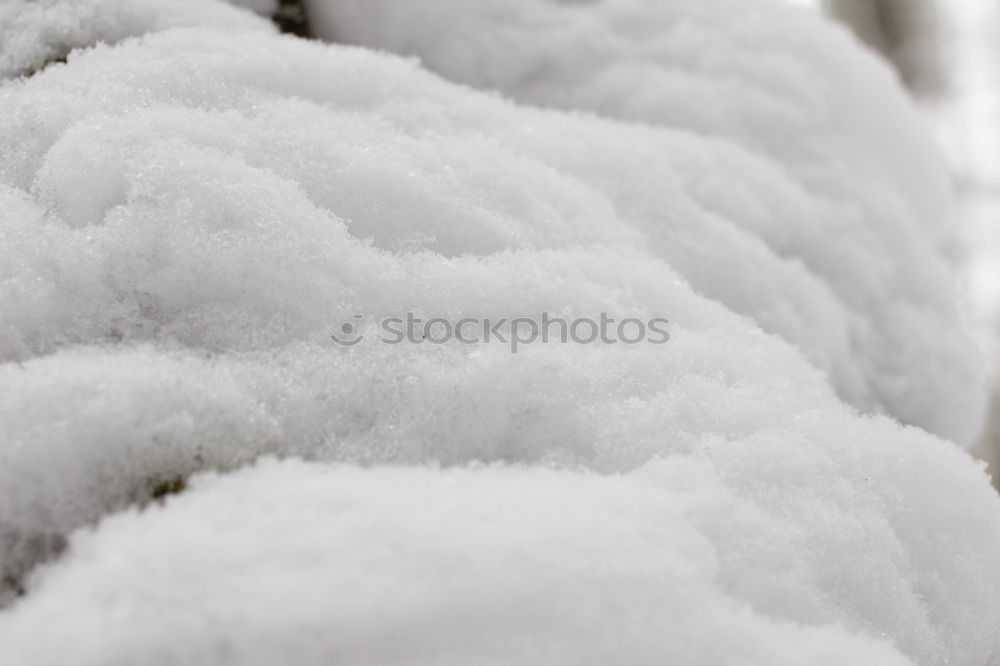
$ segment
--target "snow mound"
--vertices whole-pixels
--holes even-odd
[[[653,246],[698,289],[795,344],[830,377],[840,396],[864,411],[885,413],[968,445],[979,433],[984,414],[982,362],[964,338],[945,252],[952,242],[950,191],[944,163],[923,124],[888,69],[812,12],[794,10],[768,0],[624,0],[612,3],[559,0],[307,0],[316,33],[323,37],[419,56],[427,67],[456,81],[499,90],[518,101],[555,108],[587,110],[606,117],[670,128],[685,136],[629,154],[635,161],[627,174],[607,183],[651,232]],[[676,239],[667,202],[677,198],[654,177],[668,164],[708,215],[723,217],[726,230],[714,219],[697,220],[693,232]],[[729,239],[741,235],[738,250]]]
[[[39,590],[13,612],[0,617],[0,637],[14,663],[56,663],[70,653],[78,664],[274,663],[429,664],[556,663],[560,664],[655,663],[841,664],[984,663],[983,615],[998,604],[978,583],[995,565],[985,557],[952,560],[955,547],[976,551],[983,535],[968,531],[961,543],[920,542],[922,527],[966,520],[991,498],[985,485],[959,501],[941,501],[916,484],[897,482],[900,475],[937,464],[946,478],[964,462],[953,448],[916,433],[901,438],[891,428],[860,428],[853,443],[837,441],[825,470],[814,466],[816,449],[790,441],[719,443],[707,457],[671,457],[623,477],[502,466],[454,470],[344,467],[272,461],[224,478],[198,478],[190,491],[159,509],[123,513],[74,538],[72,559],[51,569]],[[920,580],[915,571],[948,562],[947,580]],[[841,472],[871,473],[871,484],[847,487]],[[888,503],[875,489],[890,483],[898,494]],[[808,428],[819,443],[828,429],[819,421]],[[775,475],[801,476],[798,484],[773,484]],[[47,627],[48,640],[37,640],[39,627]]]
[[[744,146],[733,136],[529,107],[448,82],[397,56],[276,36],[264,20],[206,2],[205,9],[248,21],[252,28],[174,27],[71,53],[67,63],[0,84],[0,521],[0,573],[9,592],[24,586],[28,596],[0,613],[0,642],[19,664],[116,664],[327,662],[390,663],[602,662],[765,663],[983,663],[1000,651],[1000,506],[980,467],[955,445],[884,416],[861,416],[837,398],[824,369],[865,408],[881,405],[889,381],[939,432],[959,438],[973,429],[979,400],[966,344],[947,314],[947,280],[933,247],[935,232],[907,212],[857,233],[847,198],[825,198],[791,173],[804,165]],[[512,353],[507,342],[387,345],[376,340],[376,318],[410,313],[420,317],[661,317],[669,319],[669,344],[533,344]],[[265,463],[224,477],[202,476],[163,507],[129,511],[72,534],[106,515],[183,488],[199,470],[233,471],[266,456],[310,460]],[[867,183],[888,211],[937,195],[893,188],[887,177]],[[868,344],[917,355],[911,367],[854,360]],[[900,342],[886,319],[915,317],[940,327],[931,346],[919,330]],[[337,347],[329,337],[358,313],[365,338],[353,347]],[[861,270],[892,237],[904,257]],[[824,153],[816,163],[849,172],[856,166]],[[716,2],[687,5],[692,17],[711,15]],[[895,288],[900,307],[887,313],[880,299]],[[930,363],[939,365],[933,385],[919,386]],[[28,573],[69,543],[61,561]],[[874,290],[865,308],[848,300],[865,290]],[[828,29],[808,23],[821,42]],[[732,37],[731,49],[756,50]]]
[[[218,30],[249,30],[257,32],[273,30],[267,23],[231,5],[243,6],[263,14],[268,13],[276,6],[276,0],[230,0],[229,4],[221,2],[198,0],[17,0],[4,0],[0,5],[0,79],[29,74],[55,61],[63,61],[72,50],[104,43],[114,43],[127,38],[173,27],[211,26]]]

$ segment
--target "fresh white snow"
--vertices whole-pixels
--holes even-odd
[[[842,398],[866,411],[882,411],[958,441],[970,443],[979,432],[983,409],[981,359],[969,347],[958,321],[954,290],[942,251],[953,242],[950,180],[938,150],[886,65],[857,47],[843,29],[817,29],[820,19],[811,12],[762,1],[716,0],[703,7],[688,0],[628,0],[592,3],[528,0],[308,0],[318,35],[419,56],[427,67],[457,81],[499,90],[518,100],[555,108],[586,109],[602,116],[663,126],[685,137],[684,148],[656,145],[645,160],[656,174],[656,162],[670,162],[702,207],[724,219],[740,237],[737,250],[708,221],[692,221],[693,233],[678,238],[663,215],[665,194],[652,181],[614,197],[637,211],[655,248],[699,290],[794,343],[827,374]]]
[[[94,46],[0,88],[0,570],[28,594],[0,611],[0,643],[12,664],[331,663],[988,664],[1000,651],[1000,504],[979,464],[960,449],[978,433],[983,410],[981,363],[959,323],[946,259],[949,196],[946,173],[916,114],[882,65],[812,13],[767,2],[333,1],[309,6],[324,36],[421,55],[425,64],[376,51],[278,36],[263,18],[210,1],[175,16],[171,1],[133,3],[134,21],[103,25],[107,2],[46,1],[38,11],[0,12],[0,59],[5,76],[39,68],[64,46]],[[409,310],[424,317],[625,316],[669,318],[668,345],[538,344],[512,354],[506,344],[334,345],[328,336],[355,315],[398,316]],[[139,509],[159,488],[202,471],[179,496]]]

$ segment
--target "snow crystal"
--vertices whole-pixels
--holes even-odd
[[[279,36],[263,18],[207,1],[198,21],[169,22],[171,3],[134,3],[136,22],[98,29],[80,13],[0,14],[0,36],[21,20],[38,36],[3,51],[6,73],[37,67],[52,54],[51,34],[80,36],[67,63],[0,84],[0,571],[8,593],[22,586],[28,595],[0,613],[0,643],[16,664],[229,662],[472,663],[922,663],[983,664],[1000,650],[1000,506],[981,468],[952,443],[884,416],[860,416],[836,394],[960,440],[972,437],[981,409],[976,366],[951,312],[949,280],[935,245],[943,238],[941,174],[887,78],[837,33],[789,8],[724,28],[730,1],[622,3],[621,15],[603,16],[592,3],[477,3],[484,15],[446,2],[405,6],[456,10],[456,27],[475,27],[488,43],[517,54],[519,40],[575,13],[551,63],[510,60],[515,79],[468,78],[530,101],[601,111],[607,117],[531,107],[442,80],[413,61],[382,53]],[[531,345],[514,354],[503,344],[334,345],[329,335],[357,313],[372,319],[408,313],[424,317],[611,316],[669,319],[669,345]],[[638,73],[610,76],[609,91],[631,76],[651,98],[597,110],[557,63],[602,25],[654,37],[670,17],[683,17],[678,43],[651,41],[648,50],[707,66],[673,69],[653,58]],[[659,115],[674,97],[680,114],[719,93],[719,104],[696,123]],[[870,89],[879,113],[848,112],[831,95]],[[456,37],[453,56],[427,59],[434,66],[475,55]],[[189,486],[161,507],[126,508]],[[794,62],[830,75],[809,87]],[[414,18],[409,34],[422,45],[435,35]],[[548,76],[562,101],[536,99]],[[489,26],[514,15],[509,42]],[[787,120],[784,145],[767,109]],[[67,544],[61,560],[34,569]]]

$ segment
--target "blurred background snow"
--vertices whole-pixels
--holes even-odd
[[[861,39],[890,59],[921,108],[944,151],[953,174],[956,196],[957,240],[953,251],[967,324],[992,373],[993,408],[980,453],[995,464],[1000,457],[1000,391],[996,380],[1000,359],[1000,170],[1000,48],[996,45],[1000,29],[1000,5],[993,0],[789,0],[789,2],[829,13],[850,26]]]

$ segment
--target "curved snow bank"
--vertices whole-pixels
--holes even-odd
[[[968,531],[960,542],[922,541],[928,527],[963,521],[993,499],[984,484],[958,501],[929,496],[920,483],[898,482],[926,464],[942,470],[947,483],[965,462],[954,448],[913,432],[901,438],[892,426],[857,427],[853,442],[831,441],[825,465],[814,465],[829,425],[818,420],[805,427],[817,444],[773,440],[718,443],[698,458],[674,457],[622,477],[497,466],[462,470],[361,468],[268,462],[225,478],[199,478],[192,490],[159,509],[125,512],[74,538],[72,559],[50,569],[39,589],[11,613],[0,617],[0,638],[12,663],[56,663],[70,653],[79,664],[274,663],[565,664],[838,664],[985,663],[984,617],[995,617],[998,600],[980,585],[995,565],[985,557],[951,558],[956,549],[975,554],[983,535]],[[871,483],[845,485],[843,473],[858,474],[863,467]],[[891,500],[877,489],[893,485]],[[929,568],[943,578],[923,578]],[[774,484],[781,475],[796,482]]]
[[[418,55],[427,67],[459,82],[497,89],[519,101],[565,109],[585,109],[607,117],[647,123],[689,133],[688,150],[656,146],[666,154],[642,158],[630,174],[668,162],[691,177],[687,189],[704,208],[727,219],[739,232],[762,245],[752,259],[703,229],[683,240],[667,238],[658,250],[700,290],[795,344],[830,377],[841,397],[865,411],[885,413],[968,445],[979,433],[984,413],[982,365],[958,324],[952,281],[941,250],[951,242],[949,186],[944,164],[921,121],[886,68],[812,14],[763,0],[578,2],[570,0],[308,0],[314,30],[322,37]],[[652,180],[631,188],[646,195],[628,198],[652,226],[670,225]],[[708,137],[725,140],[726,149],[714,147]],[[730,266],[722,278],[719,261]]]
[[[954,445],[881,417],[858,417],[803,354],[826,360],[861,391],[880,376],[850,362],[861,340],[888,345],[880,308],[847,308],[833,275],[881,289],[897,270],[819,273],[789,248],[808,248],[831,264],[875,253],[880,232],[840,238],[820,222],[842,208],[793,179],[780,161],[719,136],[526,107],[449,83],[397,57],[256,32],[205,27],[168,30],[70,55],[68,63],[0,86],[0,319],[0,569],[11,588],[75,529],[160,492],[200,469],[232,470],[265,455],[306,457],[314,463],[271,463],[221,479],[204,478],[162,509],[125,513],[73,538],[64,559],[27,580],[28,597],[0,615],[0,641],[21,664],[43,664],[71,655],[78,663],[274,662],[281,653],[307,662],[535,660],[575,664],[617,651],[631,661],[800,663],[804,654],[833,662],[983,664],[1000,650],[1000,506],[980,468]],[[337,347],[329,336],[358,312],[373,318],[406,314],[428,317],[667,317],[668,345],[535,344],[511,354],[507,343],[382,345],[368,320],[358,346]],[[955,384],[969,371],[959,334],[939,318],[946,288],[930,246],[916,230],[897,240],[931,262],[900,307],[905,319],[921,301],[941,340],[921,352],[941,365],[939,380],[975,404],[975,387]],[[767,312],[799,331],[801,349],[761,330],[745,313]],[[945,432],[972,426],[945,418],[957,404],[928,385],[923,398]],[[481,461],[511,466],[445,470]],[[879,332],[857,339],[864,321]]]
[[[114,43],[127,38],[173,27],[211,26],[218,30],[250,30],[256,32],[268,32],[274,30],[269,24],[230,5],[241,5],[262,13],[275,5],[274,0],[232,0],[228,3],[197,0],[16,0],[5,0],[0,5],[0,79],[28,74],[43,67],[50,61],[64,59],[72,50],[102,43]]]

